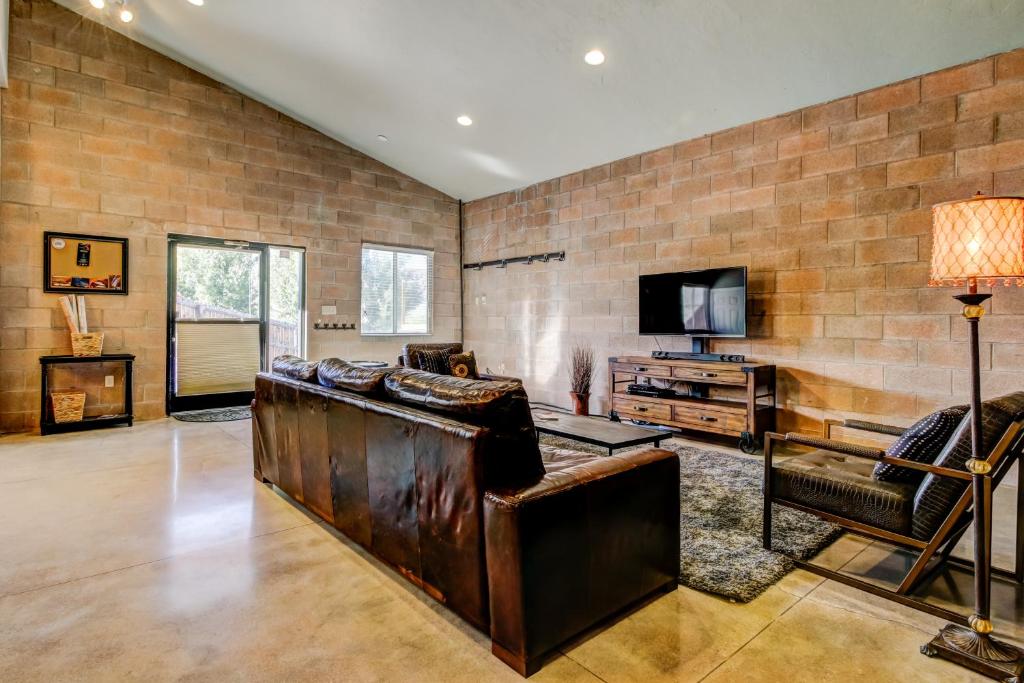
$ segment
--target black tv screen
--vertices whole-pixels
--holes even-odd
[[[746,295],[747,273],[745,266],[639,276],[639,334],[644,335],[680,335],[730,337],[746,337]]]

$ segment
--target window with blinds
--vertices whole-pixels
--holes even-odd
[[[362,248],[361,285],[361,330],[363,335],[410,335],[431,333],[432,317],[433,251],[364,244]]]

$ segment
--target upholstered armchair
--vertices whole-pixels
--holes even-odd
[[[964,466],[972,455],[970,420],[966,418],[966,406],[936,412],[907,429],[858,420],[826,421],[823,436],[767,433],[765,447],[763,544],[772,549],[771,520],[773,503],[804,511],[836,524],[850,532],[907,548],[919,555],[893,594],[879,586],[793,558],[798,565],[823,576],[950,618],[952,613],[913,601],[907,594],[946,560],[972,521],[971,475]],[[988,462],[992,467],[992,486],[997,486],[1020,458],[1024,447],[1024,391],[983,402],[983,440]],[[888,449],[843,442],[832,438],[833,428],[838,427],[898,438]],[[993,569],[993,573],[1024,583],[1024,522],[1018,514],[1016,533],[1018,551],[1015,571]],[[811,450],[783,460],[775,451],[780,443]],[[1020,485],[1024,487],[1024,473],[1019,472]]]
[[[419,351],[447,349],[454,354],[463,353],[463,342],[443,342],[441,343],[409,343],[404,345],[398,358],[398,365],[414,369],[422,369],[419,356]],[[479,379],[501,381],[521,381],[517,378],[488,374],[480,372]]]

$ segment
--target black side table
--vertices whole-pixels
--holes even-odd
[[[130,426],[133,424],[133,406],[132,402],[133,384],[132,378],[134,354],[103,354],[98,356],[52,355],[40,357],[41,371],[41,396],[40,435],[91,430],[123,424]],[[123,362],[125,367],[124,386],[124,403],[123,412],[119,414],[93,417],[84,417],[82,421],[59,423],[54,421],[48,405],[49,383],[49,369],[54,365],[92,363],[106,363],[108,362]]]

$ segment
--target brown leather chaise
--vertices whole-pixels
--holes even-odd
[[[492,652],[524,676],[532,674],[555,648],[648,596],[677,587],[679,541],[679,463],[674,453],[658,449],[609,457],[544,453],[538,446],[526,394],[519,381],[466,380],[409,369],[367,370],[333,359],[319,362],[314,380],[305,361],[279,359],[274,372],[258,374],[253,404],[254,474],[258,480],[274,484],[492,638]]]

